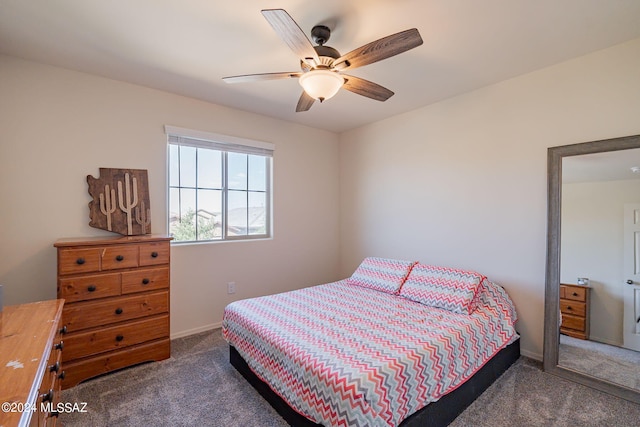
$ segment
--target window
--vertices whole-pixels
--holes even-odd
[[[165,130],[168,136],[168,229],[176,242],[213,241],[263,238],[271,236],[271,162],[274,148],[272,144],[166,126]]]

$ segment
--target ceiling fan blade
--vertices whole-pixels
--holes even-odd
[[[367,80],[353,76],[341,75],[345,78],[345,82],[343,88],[357,94],[379,101],[385,101],[389,98],[394,95],[394,92],[382,86]]]
[[[280,72],[278,73],[271,73],[253,74],[243,75],[224,77],[223,80],[227,83],[236,83],[251,82],[269,80],[273,80],[291,78],[298,78],[303,72]]]
[[[311,107],[315,101],[315,99],[310,96],[304,91],[303,91],[298,101],[298,103],[296,107],[296,112],[301,112],[308,111]]]
[[[413,28],[374,41],[352,51],[342,56],[334,61],[333,68],[337,70],[342,70],[348,68],[352,69],[373,63],[399,54],[421,45],[423,41],[417,29]]]
[[[282,9],[266,9],[261,11],[265,18],[280,37],[299,58],[306,62],[316,62],[312,66],[321,62],[312,44],[303,31],[288,13]]]

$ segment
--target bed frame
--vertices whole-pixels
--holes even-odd
[[[520,339],[518,338],[515,342],[504,348],[491,359],[468,380],[449,394],[444,395],[441,399],[428,405],[405,419],[399,426],[404,427],[432,426],[434,427],[447,426],[478,397],[520,357]],[[230,352],[230,362],[243,376],[291,426],[300,427],[322,427],[303,416],[293,409],[249,368],[246,362],[233,346],[229,346]]]

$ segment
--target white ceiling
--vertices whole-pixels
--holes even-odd
[[[291,0],[248,0],[232,1],[198,0],[0,0],[0,53],[125,81],[336,132],[341,132],[623,42],[640,36],[640,0],[329,0],[313,1]],[[376,82],[394,91],[395,95],[385,102],[374,101],[343,90],[322,105],[317,103],[306,113],[294,113],[301,89],[295,79],[229,85],[220,80],[223,76],[269,72],[294,71],[299,69],[298,59],[278,37],[259,12],[266,8],[284,8],[306,33],[316,24],[328,25],[333,31],[329,45],[344,53],[379,38],[414,27],[421,33],[425,44],[400,55],[354,70],[351,74]]]

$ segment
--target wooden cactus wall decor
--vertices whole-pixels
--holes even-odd
[[[151,220],[147,170],[100,168],[98,178],[87,175],[88,190],[93,200],[89,203],[90,217],[89,226],[114,232],[124,235],[139,235],[151,233]]]

